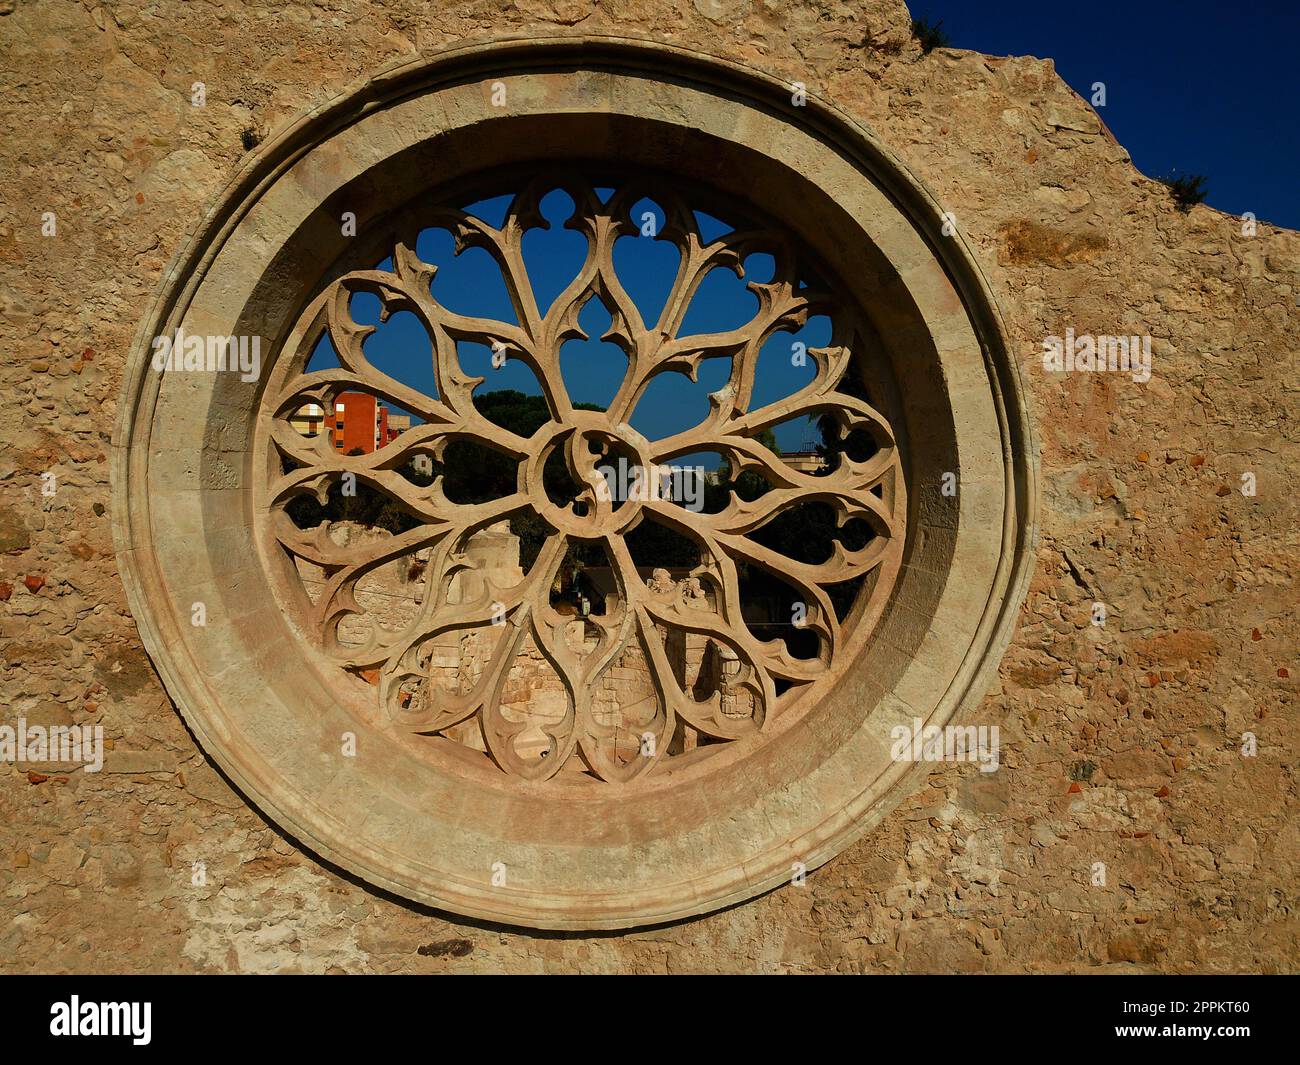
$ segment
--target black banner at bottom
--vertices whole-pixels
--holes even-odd
[[[574,987],[570,979],[531,980],[528,987],[486,989],[466,982],[430,984],[439,977],[319,976],[9,976],[0,981],[7,1007],[6,1048],[13,1051],[112,1046],[131,1052],[201,1050],[205,1054],[319,1050],[339,1052],[353,1037],[371,1040],[377,1023],[391,1036],[416,1036],[425,1025],[454,1026],[464,1037],[508,1040],[551,1030],[564,1015],[604,1016],[612,1046],[636,1032],[654,1013],[647,988]],[[1293,977],[1221,976],[1138,976],[1114,978],[1079,976],[887,976],[831,990],[798,982],[749,981],[745,988],[660,989],[661,1002],[732,1003],[715,1014],[718,1044],[736,1049],[757,1040],[765,1054],[805,1054],[831,1031],[859,1025],[870,1041],[905,1032],[947,1042],[970,1039],[974,1050],[984,1041],[1036,1039],[1071,1054],[1097,1047],[1146,1043],[1222,1054],[1282,1038],[1293,1025]],[[715,982],[737,977],[682,977]]]

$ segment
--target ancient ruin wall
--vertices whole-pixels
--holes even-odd
[[[1137,172],[1091,108],[1059,80],[1049,61],[941,50],[922,57],[901,3],[764,3],[747,0],[585,0],[328,6],[42,3],[0,4],[0,249],[4,448],[0,463],[0,638],[4,715],[39,723],[101,723],[112,745],[101,775],[0,763],[0,965],[4,970],[693,971],[745,969],[821,971],[1294,971],[1297,966],[1296,625],[1296,337],[1300,331],[1300,238],[1264,224],[1247,237],[1239,220],[1203,206],[1179,213],[1164,187]],[[999,680],[973,719],[1001,726],[1001,770],[940,764],[877,830],[807,880],[719,914],[632,934],[563,937],[484,928],[382,896],[303,853],[247,805],[206,761],[163,692],[126,605],[109,532],[107,459],[126,352],[166,265],[253,145],[379,67],[460,40],[533,32],[638,35],[695,48],[804,84],[876,132],[951,211],[990,279],[1021,362],[1036,425],[1041,477],[1039,565]],[[1042,372],[1042,338],[1075,333],[1152,335],[1153,378]],[[193,82],[206,83],[206,107],[191,106]],[[1258,754],[1242,757],[1243,733],[1257,736]],[[1107,604],[1107,625],[1090,624],[1096,601]],[[57,235],[42,236],[43,213],[55,212]]]

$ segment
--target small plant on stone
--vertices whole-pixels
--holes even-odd
[[[921,45],[923,54],[929,54],[935,47],[946,47],[950,45],[950,41],[947,35],[942,29],[942,19],[932,24],[927,18],[918,18],[912,20],[912,35]]]
[[[1179,209],[1185,213],[1197,204],[1204,202],[1207,192],[1207,177],[1196,174],[1178,176],[1176,172],[1158,179],[1169,188],[1171,195]]]

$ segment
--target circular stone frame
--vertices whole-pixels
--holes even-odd
[[[1032,570],[1038,467],[1030,417],[991,290],[961,238],[945,236],[938,202],[872,134],[812,94],[796,106],[790,85],[735,63],[657,43],[612,37],[493,39],[391,67],[300,119],[250,157],[168,269],[130,354],[113,442],[113,530],[123,581],[144,642],[169,693],[204,749],[255,805],[308,848],[380,888],[460,915],[513,925],[576,930],[624,928],[677,920],[743,901],[790,880],[793,867],[817,868],[874,826],[902,796],[916,766],[891,758],[891,729],[917,720],[940,726],[981,700],[1008,641]],[[652,781],[620,800],[618,788],[574,796],[489,782],[430,767],[381,725],[347,712],[303,650],[303,637],[272,595],[255,537],[253,439],[261,391],[282,342],[309,299],[364,251],[369,230],[434,184],[447,188],[483,169],[576,158],[668,170],[775,214],[854,293],[897,382],[908,506],[904,565],[871,639],[818,705],[728,771]],[[181,330],[188,336],[260,336],[265,343],[261,378],[153,369],[153,339]],[[340,216],[355,211],[359,238],[342,236]],[[193,603],[206,604],[207,626],[189,624]],[[356,757],[341,756],[343,733],[356,734]],[[956,495],[941,492],[946,473],[956,474]],[[505,86],[506,107],[492,104],[496,84]]]

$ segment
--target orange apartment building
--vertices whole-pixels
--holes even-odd
[[[333,419],[327,427],[325,409],[317,404],[306,404],[290,419],[292,426],[305,437],[314,438],[324,431],[329,431],[334,449],[345,454],[356,452],[370,453],[390,442],[411,426],[411,415],[393,413],[372,395],[358,392],[346,392],[339,395],[334,404]]]

